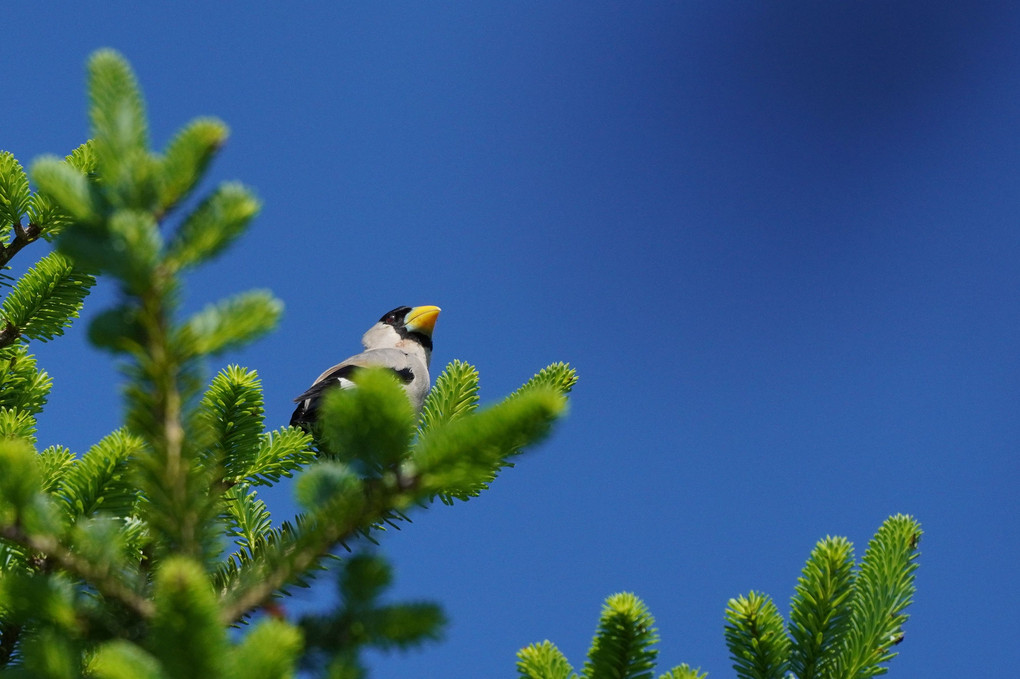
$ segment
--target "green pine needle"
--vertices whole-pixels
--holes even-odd
[[[90,140],[80,145],[73,150],[71,154],[65,156],[65,161],[71,166],[86,176],[94,174],[97,168],[97,159],[93,142]]]
[[[566,409],[566,401],[564,395],[546,388],[535,388],[494,406],[479,411],[421,435],[412,447],[411,460],[420,477],[421,491],[438,495],[447,503],[452,498],[465,500],[476,495],[488,485],[505,466],[527,446],[536,444],[548,434],[553,423]]]
[[[85,175],[62,159],[52,156],[42,156],[34,161],[29,172],[40,193],[57,206],[48,209],[58,209],[70,218],[83,223],[93,223],[98,219],[100,211],[100,201],[97,193]],[[33,218],[45,223],[43,218],[38,216]]]
[[[77,317],[86,297],[95,283],[95,277],[78,270],[70,259],[54,251],[39,261],[22,276],[3,302],[0,312],[7,323],[17,328],[24,337],[45,342],[63,334],[64,330]]]
[[[300,632],[296,627],[282,620],[269,618],[259,621],[236,647],[232,648],[228,658],[225,679],[286,679],[294,676],[293,669],[303,648],[303,640]]]
[[[58,488],[64,476],[76,462],[76,456],[67,448],[63,446],[51,446],[40,452],[38,459],[43,480],[43,491],[51,492]]]
[[[788,665],[790,640],[786,633],[783,619],[772,600],[767,596],[752,591],[747,597],[742,596],[730,600],[726,612],[725,638],[739,679],[784,679]]]
[[[148,127],[144,103],[139,86],[127,61],[115,50],[105,49],[94,53],[88,62],[90,112],[93,134],[97,144],[109,147],[103,152],[122,157],[129,155],[134,151],[148,148]]]
[[[175,270],[181,270],[210,260],[218,255],[243,233],[250,222],[259,211],[261,206],[260,202],[249,189],[239,183],[224,183],[200,204],[184,221],[169,243],[167,259],[168,265]]]
[[[550,388],[563,394],[569,394],[578,379],[577,373],[568,363],[559,362],[550,365],[542,369],[510,396],[513,397],[534,389],[542,387]]]
[[[260,435],[259,444],[255,457],[247,467],[237,472],[244,481],[253,485],[273,485],[284,477],[290,477],[299,470],[304,468],[315,459],[315,453],[310,448],[312,441],[311,435],[299,429],[290,427],[283,427],[275,431],[265,432]]]
[[[908,617],[903,611],[911,602],[915,591],[914,574],[917,568],[917,545],[922,533],[919,523],[912,516],[900,514],[887,519],[870,542],[855,580],[852,597],[852,609],[844,648],[836,660],[835,676],[857,678],[864,678],[886,673],[886,664],[898,654],[891,650],[903,637],[902,627]]]
[[[204,447],[209,460],[219,462],[223,469],[224,478],[232,482],[237,482],[244,477],[256,456],[263,430],[264,410],[261,383],[256,372],[231,364],[215,377],[203,397],[199,408],[200,420],[204,429],[200,436],[208,437],[208,442]]]
[[[235,543],[250,556],[254,556],[260,539],[271,532],[272,526],[272,518],[264,501],[259,499],[255,491],[242,484],[232,487],[224,496],[228,519],[227,535],[236,538]]]
[[[35,443],[36,421],[33,415],[23,410],[2,408],[0,412],[0,438],[19,439]]]
[[[155,657],[134,643],[122,640],[115,640],[100,646],[91,661],[88,668],[88,675],[97,679],[166,679],[166,676]]]
[[[163,161],[163,175],[164,179],[159,200],[159,211],[164,214],[173,207],[190,192],[203,175],[208,164],[214,155],[225,142],[229,133],[227,126],[222,122],[214,118],[201,118],[191,122],[176,134],[167,147]]]
[[[46,402],[46,398],[52,386],[52,379],[44,372],[37,369],[35,357],[27,353],[27,347],[22,343],[0,348],[0,408],[16,409],[23,410],[33,415],[38,414]]]
[[[91,516],[100,511],[123,518],[133,513],[138,493],[130,473],[130,462],[145,450],[144,442],[138,437],[118,429],[105,437],[67,468],[55,492],[68,517],[72,519]]]
[[[436,380],[426,399],[422,409],[420,430],[423,434],[454,420],[465,416],[474,411],[478,404],[479,375],[477,369],[471,364],[454,359],[445,369]]]
[[[532,644],[518,651],[517,673],[523,679],[577,679],[578,675],[573,670],[563,653],[551,642],[546,640],[540,643]]]
[[[653,618],[644,603],[632,593],[624,592],[609,596],[603,607],[596,635],[593,641],[583,672],[584,679],[652,679],[657,653],[655,646],[659,640]]]
[[[0,238],[6,240],[13,225],[20,224],[23,216],[28,210],[30,199],[30,192],[28,178],[21,165],[10,152],[0,150]]]
[[[796,585],[796,593],[792,599],[789,632],[794,642],[791,650],[790,670],[799,679],[823,678],[829,676],[836,653],[840,650],[851,610],[851,597],[854,579],[854,560],[853,545],[844,537],[825,537],[813,550]]]
[[[196,562],[180,557],[171,557],[163,563],[156,576],[153,594],[156,612],[149,629],[147,648],[160,660],[168,679],[189,679],[195,677],[222,677],[228,651],[226,631],[219,621],[219,606],[212,587],[201,566]]]
[[[707,672],[701,672],[699,668],[697,669],[689,667],[686,663],[673,668],[668,672],[660,676],[659,679],[706,679],[708,675]]]
[[[209,306],[192,316],[184,326],[184,332],[193,343],[194,353],[201,356],[212,355],[250,343],[274,328],[282,315],[284,305],[267,290],[254,290],[239,294]]]

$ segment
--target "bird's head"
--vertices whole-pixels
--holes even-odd
[[[426,352],[426,356],[430,355],[432,347],[432,333],[440,310],[439,306],[399,307],[388,312],[363,336],[363,344],[366,349],[407,346],[407,342],[418,343]]]

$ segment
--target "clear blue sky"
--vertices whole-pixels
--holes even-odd
[[[1014,3],[705,2],[334,3],[81,3],[58,10],[36,2],[5,6],[0,145],[27,163],[41,153],[65,153],[87,137],[83,63],[94,48],[115,47],[131,61],[145,90],[157,146],[194,115],[215,114],[232,126],[232,139],[212,169],[212,181],[238,178],[256,189],[266,206],[248,236],[220,262],[189,280],[188,308],[249,287],[270,287],[287,305],[279,331],[240,354],[224,357],[260,371],[272,427],[285,424],[296,396],[322,368],[357,351],[360,334],[387,309],[404,304],[439,304],[435,365],[462,358],[481,369],[484,400],[496,400],[550,361],[570,361],[581,373],[570,414],[552,438],[471,503],[419,513],[414,524],[383,542],[398,568],[397,596],[441,600],[453,621],[445,644],[374,663],[376,676],[491,677],[512,675],[517,648],[550,637],[580,666],[605,595],[631,589],[649,603],[662,635],[662,668],[684,661],[722,677],[732,676],[723,640],[723,611],[728,598],[755,588],[773,595],[784,613],[803,560],[825,534],[847,535],[862,551],[875,528],[892,512],[914,513],[924,524],[919,591],[892,676],[1010,676],[1017,669],[1020,397],[1020,11]],[[111,359],[88,348],[81,323],[64,339],[36,351],[56,381],[39,439],[82,451],[121,422],[117,378]],[[269,498],[280,519],[294,511],[286,491]],[[88,301],[87,318],[111,298],[103,287]],[[319,592],[295,597],[292,611],[316,606]]]

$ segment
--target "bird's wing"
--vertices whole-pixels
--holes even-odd
[[[325,391],[334,388],[347,388],[354,386],[351,377],[358,369],[375,366],[389,368],[404,385],[410,384],[415,378],[410,357],[405,353],[395,349],[386,348],[370,350],[354,356],[330,368],[320,375],[307,390],[293,400],[299,404],[291,417],[291,426],[297,426],[314,421],[320,398]]]

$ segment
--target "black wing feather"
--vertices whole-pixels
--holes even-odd
[[[364,366],[348,364],[340,366],[324,375],[303,393],[294,399],[298,404],[290,420],[290,425],[305,428],[316,420],[318,407],[323,393],[332,388],[337,387],[339,380],[349,378]],[[413,379],[413,373],[409,367],[399,370],[393,370],[394,375],[404,384],[409,384]]]

